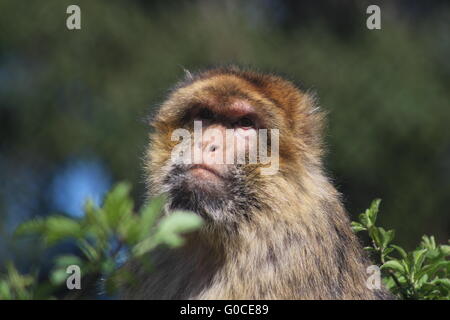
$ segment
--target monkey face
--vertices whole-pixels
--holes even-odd
[[[173,149],[171,155],[171,163],[163,183],[169,195],[171,208],[190,210],[198,213],[208,220],[216,222],[234,221],[247,216],[252,206],[258,206],[258,201],[255,196],[254,184],[249,181],[249,176],[258,169],[257,161],[252,165],[248,164],[251,157],[257,160],[257,129],[258,117],[252,113],[253,109],[249,104],[239,101],[232,104],[221,113],[217,113],[206,107],[198,107],[191,109],[186,121],[187,127],[195,130],[181,129],[179,133],[183,140]],[[193,125],[189,122],[193,120]]]
[[[299,165],[301,161],[315,161],[320,154],[319,145],[315,139],[320,120],[314,110],[312,100],[302,93],[290,83],[272,75],[264,75],[232,69],[218,69],[199,74],[186,80],[176,88],[162,105],[152,123],[154,129],[147,155],[148,183],[151,195],[156,195],[163,192],[168,194],[170,208],[190,210],[202,215],[206,220],[217,223],[232,222],[251,218],[255,211],[268,206],[267,202],[273,192],[265,186],[277,179],[295,179],[301,169]],[[302,155],[303,150],[309,148],[308,158]]]

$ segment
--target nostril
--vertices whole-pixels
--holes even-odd
[[[209,149],[210,152],[214,152],[219,148],[215,145],[211,145]]]

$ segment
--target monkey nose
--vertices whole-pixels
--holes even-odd
[[[220,151],[219,153],[220,147],[218,144],[208,144],[203,150],[203,161],[206,163],[216,163],[219,159],[216,157],[220,157]]]
[[[214,144],[213,144],[209,146],[208,145],[207,151],[213,153],[211,152],[216,152],[219,148],[219,146]]]
[[[202,158],[203,163],[208,164],[215,164],[219,165],[224,164],[224,155],[222,151],[222,146],[219,144],[215,143],[211,143],[206,146],[205,147],[202,152],[203,154],[203,160]]]

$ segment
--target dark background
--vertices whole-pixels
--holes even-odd
[[[396,229],[398,243],[412,249],[423,234],[434,234],[440,242],[448,241],[450,230],[449,206],[450,184],[450,32],[450,5],[445,1],[277,1],[273,0],[229,1],[24,1],[2,0],[0,4],[0,271],[6,260],[13,260],[23,268],[45,261],[37,241],[14,239],[10,234],[20,222],[40,215],[61,212],[76,216],[82,215],[82,203],[88,195],[99,202],[105,192],[118,180],[131,181],[137,206],[142,204],[144,189],[142,174],[142,158],[149,129],[144,118],[163,100],[169,87],[182,77],[184,68],[194,71],[204,67],[227,63],[234,63],[283,74],[317,92],[322,107],[330,113],[326,137],[328,149],[327,168],[353,217],[368,207],[373,198],[383,198],[379,219],[382,226]],[[366,29],[366,8],[370,3],[381,6],[382,30]],[[66,7],[74,3],[81,7],[81,30],[69,31],[66,27]]]

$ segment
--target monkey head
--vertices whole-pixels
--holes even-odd
[[[190,210],[202,216],[211,225],[221,226],[234,224],[251,219],[253,214],[268,207],[268,201],[272,202],[274,185],[281,188],[280,181],[295,181],[304,167],[319,165],[321,152],[318,132],[321,122],[321,114],[317,112],[311,97],[298,89],[291,83],[277,76],[245,71],[232,67],[216,69],[189,76],[174,89],[160,108],[152,121],[153,131],[150,136],[150,144],[147,154],[148,187],[151,195],[167,193],[169,209]]]

